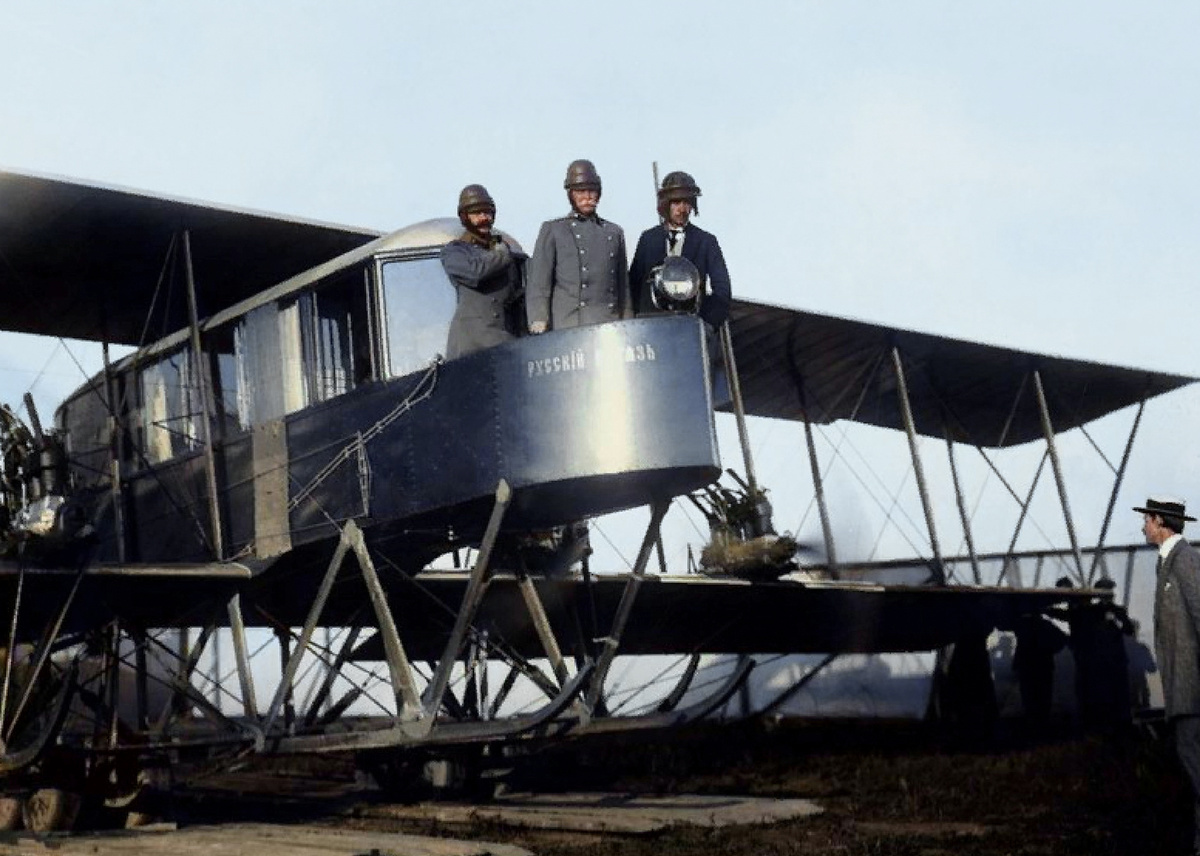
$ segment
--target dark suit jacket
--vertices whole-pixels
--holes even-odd
[[[707,281],[710,289],[701,302],[700,316],[713,327],[719,326],[728,317],[731,300],[731,284],[725,261],[716,237],[689,222],[684,231],[682,256],[696,265],[703,281]],[[630,290],[637,314],[641,314],[654,311],[650,288],[646,281],[651,271],[666,260],[667,229],[661,224],[643,232],[639,239],[630,268],[629,277]]]
[[[1162,679],[1165,713],[1168,718],[1181,715],[1200,715],[1200,553],[1182,538],[1175,545],[1158,570],[1155,603],[1155,640],[1159,670]]]

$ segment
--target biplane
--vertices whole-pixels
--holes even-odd
[[[760,654],[933,651],[1072,599],[1100,596],[1071,529],[1079,587],[1069,590],[982,583],[982,556],[944,557],[930,519],[933,558],[906,584],[867,584],[838,558],[810,427],[848,418],[907,434],[927,515],[931,515],[914,438],[927,436],[985,449],[1045,441],[1055,472],[1054,435],[1190,383],[1192,379],[980,345],[738,299],[719,349],[694,313],[669,313],[527,337],[451,361],[441,359],[455,298],[437,254],[460,231],[454,219],[428,220],[387,235],[54,178],[0,172],[0,325],[6,330],[132,346],[60,404],[50,428],[6,410],[0,583],[0,781],[4,824],[65,829],[86,801],[128,809],[151,777],[188,758],[218,763],[256,754],[349,752],[385,786],[401,792],[435,759],[475,759],[513,745],[627,728],[679,725],[707,716],[736,694]],[[659,527],[670,502],[706,488],[722,473],[713,410],[803,423],[825,540],[821,580],[651,571]],[[631,572],[592,574],[568,533],[579,520],[644,505],[651,513]],[[690,657],[682,677],[649,712],[620,716],[606,684],[616,656],[659,655]],[[692,685],[701,654],[739,655],[728,675],[702,691]],[[217,638],[228,639],[233,665],[203,676],[198,664]],[[273,640],[273,668],[255,665],[254,635]],[[460,569],[430,567],[447,553],[471,558]],[[966,560],[975,580],[957,583],[947,569]],[[506,705],[522,688],[533,704]],[[353,713],[369,698],[374,716]]]

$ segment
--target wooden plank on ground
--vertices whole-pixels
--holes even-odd
[[[362,816],[417,820],[435,820],[442,823],[470,823],[486,821],[517,828],[575,832],[647,834],[682,825],[713,827],[770,823],[822,813],[821,807],[809,800],[759,798],[736,796],[686,795],[647,796],[606,793],[572,793],[568,794],[508,794],[489,804],[430,803],[414,805],[380,805],[360,807],[356,812]]]
[[[219,826],[125,832],[106,832],[72,835],[52,835],[38,838],[26,833],[0,834],[0,856],[181,856],[367,856],[374,850],[381,856],[533,856],[529,851],[512,845],[439,838],[393,833],[331,829],[318,827],[262,824],[235,824]]]

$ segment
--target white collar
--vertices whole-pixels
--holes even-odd
[[[1176,543],[1182,539],[1181,533],[1174,533],[1159,546],[1159,554],[1161,558],[1166,559]]]

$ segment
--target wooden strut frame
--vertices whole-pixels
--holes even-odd
[[[456,699],[449,687],[454,665],[465,658],[468,672],[481,652],[469,635],[489,586],[494,548],[514,492],[503,480],[497,488],[492,512],[447,642],[423,693],[417,693],[413,673],[360,529],[353,521],[347,524],[316,595],[262,726],[266,742],[261,750],[296,752],[428,747],[513,740],[533,734],[573,734],[675,725],[692,721],[719,708],[745,683],[754,661],[742,656],[734,670],[714,692],[692,705],[676,710],[696,671],[688,669],[656,713],[630,717],[600,717],[597,712],[604,709],[604,680],[617,654],[668,505],[667,501],[654,502],[645,536],[607,635],[602,638],[595,661],[582,664],[572,677],[534,582],[527,575],[518,576],[518,587],[553,674],[552,679],[530,664],[513,665],[489,707],[482,708],[480,699]],[[397,701],[397,714],[388,728],[344,734],[292,734],[278,726],[284,698],[310,642],[335,578],[349,553],[353,551],[363,573],[384,641],[385,654]],[[501,719],[492,718],[519,674],[524,674],[548,696],[545,705],[530,714]],[[307,727],[315,723],[317,706],[329,693],[330,676],[348,656],[351,645],[346,643],[302,720]],[[471,719],[467,709],[475,709],[476,717]]]
[[[472,630],[489,586],[494,548],[514,492],[503,480],[497,487],[492,514],[447,644],[422,694],[361,528],[353,520],[344,524],[332,557],[315,590],[303,626],[297,631],[280,625],[282,659],[279,680],[265,713],[258,715],[240,593],[214,603],[197,636],[179,649],[117,619],[97,629],[103,644],[105,687],[101,693],[78,688],[75,668],[69,671],[56,697],[38,703],[38,732],[14,745],[11,731],[2,735],[7,742],[0,750],[0,772],[14,772],[30,765],[57,739],[60,750],[88,755],[139,755],[169,750],[292,753],[448,747],[677,726],[700,719],[723,707],[745,684],[755,662],[743,655],[714,690],[683,706],[701,660],[693,654],[682,675],[654,711],[632,716],[607,716],[603,683],[619,652],[669,501],[655,501],[633,572],[629,575],[607,634],[597,640],[596,655],[577,665],[572,675],[533,578],[518,577],[520,592],[553,674],[518,658],[492,701],[487,699],[485,678],[456,698],[449,681],[457,663],[464,660],[469,680],[491,648],[484,634]],[[294,685],[305,657],[316,650],[313,643],[322,613],[351,553],[357,562],[382,640],[396,709],[388,724],[372,729],[328,732],[323,730],[367,690],[359,684],[330,705],[332,689],[368,622],[358,615],[337,652],[320,653],[327,670],[299,710],[290,708]],[[226,620],[232,635],[241,705],[236,717],[222,712],[219,695],[212,700],[193,683],[206,649]],[[524,675],[547,696],[539,710],[500,719],[494,716],[518,676]],[[176,659],[171,675],[154,679],[169,690],[169,700],[151,721],[148,712],[148,650]],[[31,658],[35,676],[45,668],[83,576],[81,572]],[[59,738],[70,701],[75,695],[95,717],[94,738]],[[135,667],[136,722],[119,723],[120,669]],[[32,699],[32,683],[15,688],[9,665],[5,689],[10,724],[16,722]],[[182,711],[196,710],[212,727],[202,733],[176,728]],[[133,642],[133,651],[122,654],[122,636]]]
[[[510,486],[500,480],[490,519],[444,651],[417,705],[414,687],[403,688],[412,671],[377,579],[368,582],[378,617],[383,617],[386,655],[392,676],[400,678],[398,714],[390,728],[339,735],[277,735],[276,721],[286,683],[279,689],[264,724],[270,748],[286,752],[450,746],[454,744],[508,741],[532,734],[557,735],[651,728],[687,723],[719,709],[746,681],[755,662],[744,656],[717,690],[689,706],[676,710],[695,674],[695,668],[688,669],[656,712],[636,717],[597,717],[596,712],[604,709],[604,683],[632,612],[668,503],[654,502],[646,534],[607,635],[602,637],[596,662],[583,664],[572,677],[538,591],[528,576],[518,576],[518,587],[553,673],[552,681],[533,666],[511,668],[490,707],[476,719],[456,720],[439,714],[462,714],[467,705],[454,698],[449,689],[451,670],[465,655],[469,631],[487,592],[494,546],[512,497]],[[536,712],[507,719],[492,719],[520,673],[525,675],[547,694],[547,703]],[[326,571],[326,581],[335,575],[351,549],[363,568],[374,568],[358,528],[351,521],[344,529],[340,546]],[[293,677],[328,593],[328,582],[323,581],[295,651],[289,659],[287,674]]]

